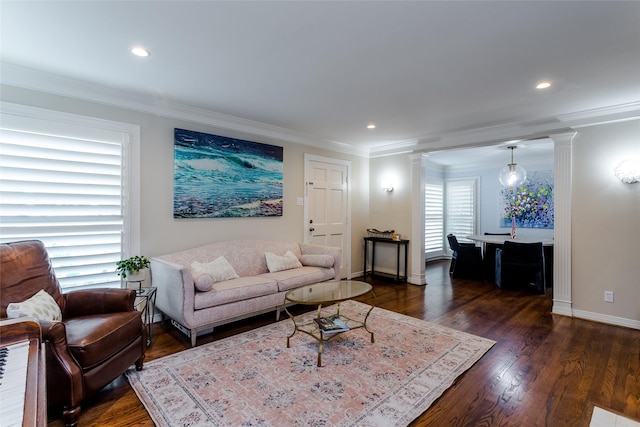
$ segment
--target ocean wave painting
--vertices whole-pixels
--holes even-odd
[[[175,128],[174,133],[174,218],[254,217],[283,216],[283,147]]]

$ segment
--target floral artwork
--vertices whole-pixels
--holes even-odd
[[[174,218],[256,217],[283,216],[283,147],[259,143],[175,128],[174,134]]]
[[[512,225],[512,218],[515,218],[515,223],[516,227],[525,228],[539,228],[554,229],[553,171],[535,171],[530,173],[526,181],[518,187],[512,188],[501,187],[500,192],[500,212],[499,226],[502,228],[510,228]]]

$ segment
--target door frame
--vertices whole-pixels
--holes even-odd
[[[346,220],[345,247],[342,254],[346,271],[346,278],[350,280],[352,276],[351,265],[351,257],[352,233],[351,226],[352,222],[351,217],[351,182],[352,170],[351,161],[304,153],[304,199],[303,230],[304,242],[309,244],[309,234],[307,230],[309,222],[308,202],[309,162],[313,161],[345,166],[347,171],[346,182],[347,199],[346,204]]]

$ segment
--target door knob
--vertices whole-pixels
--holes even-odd
[[[308,230],[311,232],[312,232],[316,229],[312,227]]]

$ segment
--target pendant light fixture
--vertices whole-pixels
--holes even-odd
[[[499,176],[499,180],[502,185],[510,188],[519,186],[526,180],[527,174],[525,169],[515,163],[513,157],[513,150],[518,147],[514,146],[508,146],[507,148],[511,150],[511,162],[501,169]]]

